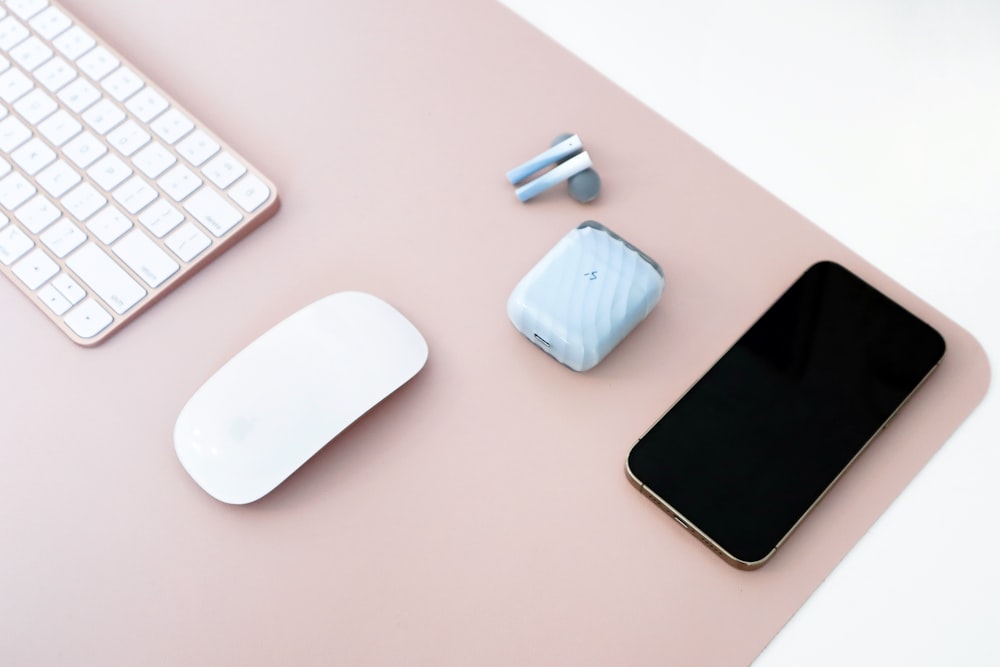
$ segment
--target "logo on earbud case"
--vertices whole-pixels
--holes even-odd
[[[525,202],[563,181],[567,181],[570,194],[574,199],[582,203],[593,201],[599,194],[601,185],[600,176],[593,170],[590,156],[583,148],[582,142],[577,135],[568,133],[557,136],[549,149],[507,172],[506,177],[511,184],[517,186],[515,194],[521,202]],[[543,169],[551,166],[553,167],[532,180],[524,182],[528,178]]]

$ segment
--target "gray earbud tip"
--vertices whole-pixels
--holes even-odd
[[[571,196],[577,201],[581,203],[587,203],[596,199],[600,191],[601,183],[599,175],[593,169],[589,168],[571,177],[568,181],[568,189]]]

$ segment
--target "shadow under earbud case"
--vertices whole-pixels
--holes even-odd
[[[525,275],[510,295],[507,306],[509,318],[517,329],[530,340],[561,363],[576,371],[584,371],[594,367],[613,349],[649,314],[660,298],[664,287],[663,271],[655,261],[600,223],[587,220],[566,235]]]

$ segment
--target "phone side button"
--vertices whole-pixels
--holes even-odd
[[[682,526],[682,527],[686,529],[690,529],[690,528],[686,522],[678,516],[677,515],[673,515],[674,520]]]

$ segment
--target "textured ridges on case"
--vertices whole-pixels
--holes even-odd
[[[664,281],[661,268],[642,252],[600,223],[588,220],[563,237],[520,281],[508,299],[508,314],[515,327],[557,360],[576,371],[588,370],[601,361],[654,307],[663,291]]]

